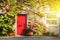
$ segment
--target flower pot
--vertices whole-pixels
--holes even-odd
[[[33,36],[33,32],[31,31],[32,32],[28,32],[27,35],[29,36]]]
[[[13,36],[14,34],[14,32],[9,32],[8,34],[9,36]]]

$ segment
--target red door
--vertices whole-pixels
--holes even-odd
[[[24,32],[25,27],[26,29],[27,19],[27,15],[25,14],[21,14],[17,15],[17,35],[22,35]]]

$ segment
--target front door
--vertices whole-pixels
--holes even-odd
[[[24,32],[25,27],[26,29],[27,19],[27,15],[25,14],[21,14],[17,15],[17,35],[22,35]]]

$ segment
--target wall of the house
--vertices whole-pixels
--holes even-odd
[[[52,33],[54,33],[54,35],[58,35],[59,33],[59,26],[48,26],[50,27],[46,27],[46,31]]]
[[[55,24],[51,26],[52,25],[47,25],[47,21],[46,23],[47,27],[46,25],[46,31],[54,34],[55,35],[59,35],[59,22],[60,24],[59,19],[60,18],[56,17],[54,18],[51,19],[50,17],[50,20],[54,20],[56,21],[56,24]],[[49,13],[51,14],[49,15],[54,15],[56,16],[57,14],[56,15],[54,14]],[[46,16],[47,17],[46,15],[45,20],[47,20]],[[53,24],[53,21],[52,22],[51,24]],[[52,21],[48,21],[50,22]],[[54,16],[52,16],[52,17],[53,17]]]

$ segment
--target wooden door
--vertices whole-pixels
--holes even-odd
[[[23,34],[25,29],[26,29],[27,21],[27,15],[25,14],[21,14],[17,15],[17,35],[22,35]]]

